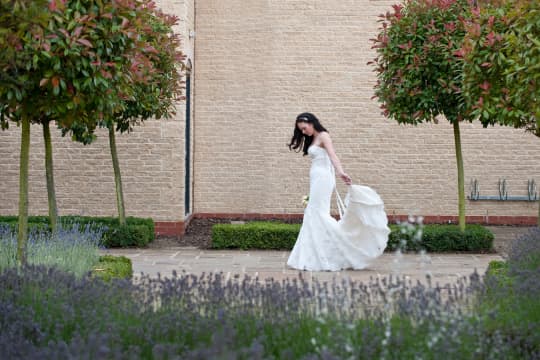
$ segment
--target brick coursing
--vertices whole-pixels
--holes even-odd
[[[301,199],[308,191],[309,159],[288,151],[285,145],[291,136],[295,117],[300,112],[313,111],[330,132],[345,169],[356,182],[374,187],[382,195],[389,215],[414,215],[453,216],[457,214],[457,179],[452,127],[446,122],[417,126],[402,126],[381,116],[377,101],[371,100],[375,78],[372,68],[365,64],[375,56],[369,41],[377,32],[377,15],[388,10],[395,1],[329,1],[325,0],[287,1],[198,0],[196,4],[197,22],[196,63],[196,141],[195,154],[196,174],[195,185],[196,213],[254,213],[277,214],[302,213]],[[511,195],[527,195],[527,179],[540,180],[540,142],[536,137],[511,128],[482,128],[479,124],[462,124],[462,141],[467,189],[472,178],[478,179],[482,195],[498,194],[497,180],[506,177]],[[467,214],[473,216],[536,216],[538,204],[522,202],[484,202],[467,202]],[[346,192],[345,185],[337,183],[342,195]]]
[[[354,182],[371,186],[381,194],[390,217],[417,215],[452,220],[457,214],[457,182],[452,127],[446,122],[416,126],[401,126],[383,117],[373,96],[374,74],[368,63],[375,55],[369,41],[377,32],[377,16],[390,8],[395,0],[249,0],[160,0],[157,5],[183,19],[177,29],[182,34],[184,51],[192,63],[192,148],[193,214],[224,216],[237,214],[272,215],[299,217],[302,213],[302,196],[308,193],[309,159],[287,149],[296,114],[305,111],[315,112],[330,132],[338,155]],[[119,136],[118,142],[128,215],[148,217],[179,230],[184,219],[185,103],[180,102],[174,119],[147,122],[130,134]],[[520,130],[499,127],[483,128],[478,124],[465,123],[461,126],[466,188],[473,177],[479,181],[482,195],[497,195],[499,178],[506,178],[510,195],[526,196],[528,178],[540,183],[540,140]],[[100,131],[97,143],[85,147],[55,134],[53,147],[59,210],[61,214],[112,215],[116,213],[113,176],[106,134]],[[13,125],[9,131],[0,131],[1,169],[0,215],[17,213],[19,129]],[[537,215],[537,203],[519,202],[467,202],[467,215],[473,220],[528,222]],[[30,172],[30,213],[43,214],[47,212],[41,129],[32,125],[32,146]],[[347,187],[338,182],[338,189],[344,196]]]

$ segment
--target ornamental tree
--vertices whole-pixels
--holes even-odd
[[[134,126],[145,120],[152,118],[170,117],[174,114],[175,102],[181,98],[182,90],[182,62],[184,56],[180,49],[180,38],[173,30],[173,26],[178,23],[178,17],[167,15],[158,10],[154,10],[138,17],[135,21],[139,30],[139,41],[144,45],[147,52],[145,68],[146,75],[134,81],[131,96],[122,99],[122,106],[115,112],[104,114],[99,126],[108,128],[109,143],[114,173],[118,215],[120,224],[126,224],[125,207],[115,132],[130,132]],[[63,128],[63,134],[71,132],[75,140],[86,143],[94,138],[93,129],[86,127],[84,123],[75,122],[68,127]]]
[[[42,36],[43,30],[50,18],[50,14],[44,11],[47,5],[47,0],[38,0],[4,1],[0,2],[0,63],[0,124],[2,129],[8,128],[10,119],[22,127],[21,133],[19,191],[19,211],[17,256],[20,263],[26,263],[25,249],[28,235],[28,168],[30,144],[30,123],[39,122],[30,111],[34,105],[32,97],[28,96],[29,92],[27,83],[40,80],[30,70],[35,62],[34,55],[38,47],[33,40]]]
[[[68,129],[75,124],[87,130],[82,136],[88,141],[93,140],[93,131],[108,114],[117,113],[125,108],[125,100],[133,97],[136,82],[144,82],[152,71],[151,55],[156,51],[143,42],[140,36],[142,25],[137,19],[144,18],[156,8],[150,0],[90,0],[86,2],[58,0],[40,1],[18,0],[2,0],[0,4],[0,42],[8,49],[0,55],[1,80],[0,95],[0,122],[5,129],[11,121],[22,125],[18,250],[18,260],[21,264],[26,262],[25,250],[27,238],[28,192],[28,163],[30,123],[42,124],[56,121],[58,126]]]
[[[120,224],[125,224],[125,208],[121,178],[115,138],[115,130],[122,132],[129,132],[135,124],[153,117],[157,119],[163,117],[170,118],[174,113],[175,101],[180,99],[182,92],[182,74],[180,67],[184,56],[180,50],[180,37],[174,33],[172,28],[178,21],[177,17],[167,15],[157,12],[146,20],[147,30],[143,36],[149,47],[153,48],[156,52],[151,52],[149,57],[153,70],[144,81],[137,81],[132,98],[125,100],[123,110],[115,113],[104,122],[109,131],[109,141],[115,177],[117,204]]]
[[[464,20],[470,17],[471,5],[468,0],[408,0],[402,5],[394,5],[392,10],[380,16],[379,34],[372,41],[378,56],[370,63],[374,65],[378,80],[375,86],[375,96],[381,104],[384,115],[393,119],[402,124],[417,124],[425,122],[436,122],[443,116],[453,125],[458,178],[459,225],[461,230],[465,230],[465,204],[464,175],[459,126],[461,121],[472,121],[474,117],[462,95],[462,61],[458,55],[466,32]]]
[[[540,138],[540,5],[539,1],[519,0],[493,2],[483,1],[479,2],[479,9],[473,12],[473,16],[467,27],[467,36],[463,45],[462,54],[464,58],[464,95],[472,109],[471,114],[479,119],[484,126],[499,124],[525,129]],[[538,225],[540,226],[540,205],[539,207]]]

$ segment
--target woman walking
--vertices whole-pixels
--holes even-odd
[[[298,238],[287,262],[288,266],[297,269],[315,271],[335,271],[345,269],[363,269],[374,259],[382,254],[386,246],[390,231],[387,225],[387,218],[382,200],[374,190],[366,186],[353,185],[350,176],[345,173],[334,149],[329,133],[320,123],[316,116],[308,112],[297,115],[293,136],[289,145],[290,150],[303,151],[303,154],[311,157],[309,200],[306,207],[302,225]],[[336,175],[349,185],[349,190],[344,203],[336,192],[341,216],[339,222],[330,215],[331,197],[336,188],[335,179]]]

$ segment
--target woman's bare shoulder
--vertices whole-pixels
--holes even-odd
[[[321,140],[321,142],[324,142],[331,141],[331,138],[328,132],[324,131],[320,133],[319,136]]]

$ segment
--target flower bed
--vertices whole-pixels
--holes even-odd
[[[126,217],[126,225],[119,225],[118,218],[112,217],[69,216],[63,216],[58,218],[62,227],[68,227],[77,226],[86,227],[91,230],[95,229],[101,233],[101,245],[108,247],[144,247],[155,239],[154,229],[154,223],[152,219],[146,218]],[[30,231],[48,231],[49,227],[49,220],[47,216],[29,216],[29,227]],[[6,226],[15,231],[17,230],[18,216],[0,216],[0,225]]]
[[[70,225],[72,226],[60,226],[54,235],[46,229],[40,228],[33,228],[29,235],[29,240],[26,246],[27,260],[28,264],[52,267],[74,274],[79,277],[90,275],[106,280],[110,280],[114,278],[132,278],[132,267],[131,260],[122,256],[100,256],[98,251],[102,237],[103,230],[94,226]],[[0,272],[4,270],[17,267],[17,242],[16,235],[11,226],[0,225]]]
[[[99,260],[99,244],[104,230],[95,227],[74,225],[69,226],[60,226],[57,232],[54,236],[46,229],[39,227],[35,227],[31,229],[26,247],[27,258],[28,264],[36,264],[48,266],[54,266],[65,271],[70,271],[78,276],[82,276],[89,272],[92,268]],[[17,266],[16,258],[17,250],[17,235],[10,226],[0,224],[0,271],[9,268]]]
[[[20,269],[9,269],[0,274],[0,328],[0,346],[7,358],[62,358],[73,357],[131,359],[271,358],[376,359],[382,358],[417,359],[419,355],[428,359],[441,357],[455,359],[531,359],[540,357],[540,304],[537,300],[540,287],[538,260],[540,256],[540,229],[517,240],[508,260],[508,270],[488,275],[486,280],[477,274],[462,279],[455,285],[415,284],[396,278],[374,279],[368,284],[349,281],[318,282],[301,278],[278,281],[236,277],[227,281],[222,274],[190,275],[177,273],[171,278],[141,278],[136,283],[118,280],[106,282],[88,277],[80,278],[55,269],[32,266]]]

